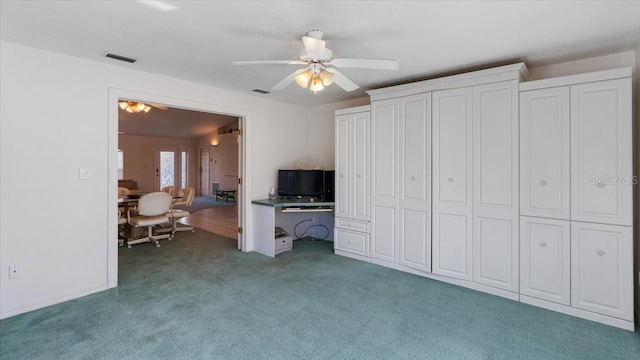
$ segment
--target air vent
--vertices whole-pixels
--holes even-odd
[[[136,59],[135,59],[119,55],[111,53],[105,52],[104,55],[106,57],[121,61],[127,62],[130,63],[134,63],[138,60]]]
[[[251,91],[256,92],[262,94],[268,94],[271,92],[259,89],[254,89]]]

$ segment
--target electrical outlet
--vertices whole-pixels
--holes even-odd
[[[19,264],[9,265],[9,279],[18,278],[21,276],[21,269]]]

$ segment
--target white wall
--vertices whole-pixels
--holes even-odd
[[[139,189],[149,191],[157,190],[156,179],[155,151],[156,147],[170,147],[184,149],[188,150],[188,171],[187,178],[188,186],[198,187],[198,158],[197,139],[192,139],[148,136],[126,135],[118,135],[118,148],[123,151],[124,161],[124,178],[136,181]],[[175,188],[181,188],[178,184]]]
[[[635,51],[628,51],[601,56],[543,66],[529,68],[530,75],[528,81],[585,73],[624,67],[635,67],[636,57]]]
[[[210,156],[210,169],[208,185],[210,190],[213,182],[219,183],[220,189],[227,190],[237,189],[238,185],[238,142],[238,132],[220,134],[216,130],[198,139],[198,147],[208,147]],[[234,128],[238,128],[235,124]]]
[[[107,219],[109,206],[115,208],[116,171],[114,154],[109,154],[110,135],[115,138],[117,126],[112,123],[110,112],[117,111],[117,105],[109,100],[110,93],[123,90],[151,97],[158,97],[229,110],[226,114],[249,114],[246,134],[251,144],[248,154],[249,176],[245,181],[250,198],[264,198],[278,168],[304,159],[304,152],[290,152],[291,148],[303,149],[306,145],[307,122],[301,120],[305,108],[269,100],[248,94],[232,92],[189,82],[0,41],[0,213],[0,318],[6,317],[106,289],[110,278],[117,270],[117,263],[108,261],[108,253],[118,253],[114,238],[110,240],[107,231],[114,233]],[[22,276],[18,279],[8,279],[9,264],[21,264]],[[79,168],[92,168],[94,176],[91,180],[78,180]],[[249,211],[247,228],[251,227],[251,216]]]

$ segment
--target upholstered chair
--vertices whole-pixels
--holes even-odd
[[[166,186],[162,188],[161,191],[166,193],[172,196],[173,196],[175,187],[173,186]]]
[[[189,211],[180,209],[175,209],[175,206],[190,206],[193,202],[195,195],[195,189],[192,187],[187,187],[182,189],[183,197],[174,203],[169,212],[165,214],[171,219],[172,223],[171,236],[173,237],[177,231],[190,231],[194,232],[194,228],[191,226],[177,226],[177,219],[186,217],[190,215]]]
[[[160,247],[159,240],[170,238],[172,234],[153,234],[153,226],[160,225],[169,222],[169,218],[166,214],[171,209],[172,203],[172,196],[165,192],[153,192],[141,196],[135,214],[129,211],[127,218],[129,225],[136,227],[148,227],[147,236],[139,239],[129,240],[127,242],[128,247],[131,248],[131,245],[146,242],[155,242],[156,247]]]

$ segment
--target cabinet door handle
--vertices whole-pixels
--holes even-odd
[[[601,250],[599,250],[595,253],[600,256],[601,256],[605,255],[605,251]]]
[[[603,188],[605,185],[606,184],[600,182],[596,184],[596,187],[599,188]]]
[[[340,174],[340,178],[344,178],[344,175],[342,174]]]
[[[361,178],[362,177],[360,173],[359,175],[358,173],[357,178]]]
[[[546,186],[548,184],[546,180],[541,180],[540,183],[541,186]]]
[[[545,242],[541,242],[540,245],[542,247],[546,247],[547,245],[547,243]]]
[[[448,180],[450,182],[454,182],[455,179],[453,177],[449,177]]]
[[[411,176],[411,180],[414,181],[415,181],[415,176]]]

